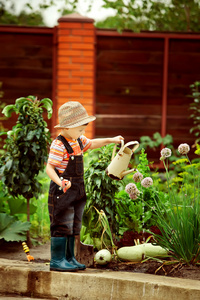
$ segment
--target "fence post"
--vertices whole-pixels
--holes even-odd
[[[57,35],[57,61],[56,100],[56,106],[54,106],[54,110],[59,108],[64,103],[67,101],[79,101],[86,109],[89,115],[95,115],[95,40],[96,36],[95,33],[94,20],[75,13],[60,17],[58,20]],[[94,138],[94,122],[92,122],[87,126],[86,133],[87,138]],[[58,119],[55,120],[58,124]]]

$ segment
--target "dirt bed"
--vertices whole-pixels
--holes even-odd
[[[196,280],[200,280],[200,265],[196,266],[190,265],[190,266],[178,263],[168,264],[163,264],[159,262],[151,260],[143,263],[119,262],[112,262],[104,266],[96,265],[92,268],[101,269],[105,269],[115,271],[143,273],[182,278]],[[23,251],[21,243],[11,243],[0,243],[0,258],[4,258],[12,260],[17,260],[26,261],[26,255]],[[50,258],[50,244],[46,242],[46,244],[33,247],[30,250],[30,254],[34,256],[34,263],[41,262],[49,262]]]
[[[200,280],[200,266],[196,266],[190,265],[190,266],[178,263],[173,263],[169,265],[168,265],[158,262],[151,260],[149,260],[149,261],[141,263],[137,263],[125,262],[127,263],[119,262],[112,262],[105,266],[101,266],[97,265],[95,267],[99,269],[107,269],[115,271],[134,272],[150,274],[166,276],[182,278],[190,279],[195,280]]]

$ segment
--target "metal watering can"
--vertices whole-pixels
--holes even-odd
[[[106,171],[107,175],[113,179],[120,180],[122,180],[124,176],[125,176],[130,173],[136,171],[136,169],[127,170],[131,157],[133,153],[139,146],[139,142],[135,141],[133,141],[129,142],[124,145],[124,141],[122,139],[121,142],[121,148],[115,157],[116,147],[117,145],[114,146],[113,151],[111,162],[107,168]],[[129,148],[127,147],[131,145],[135,145],[132,150]]]

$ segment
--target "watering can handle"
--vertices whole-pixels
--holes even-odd
[[[123,146],[122,152],[126,146],[127,147],[131,145],[135,145],[132,150],[132,154],[139,146],[139,142],[137,141],[131,141],[127,143]]]
[[[117,144],[114,145],[116,146],[114,146],[111,160],[112,161],[115,155]],[[121,149],[124,145],[124,140],[121,140]]]

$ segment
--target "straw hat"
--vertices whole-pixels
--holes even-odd
[[[85,108],[78,102],[74,101],[69,101],[61,106],[59,109],[58,114],[59,124],[53,127],[56,128],[74,128],[88,123],[95,120],[97,118],[96,117],[88,115]]]

